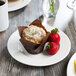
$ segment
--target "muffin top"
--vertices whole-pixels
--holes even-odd
[[[26,26],[28,27],[24,29],[22,33],[22,37],[25,37],[23,38],[31,42],[38,44],[40,44],[45,36],[46,36],[46,33],[44,29],[40,27],[33,25],[29,26]]]

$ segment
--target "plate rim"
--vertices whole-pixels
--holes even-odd
[[[9,54],[17,61],[23,64],[31,66],[40,67],[48,66],[56,64],[60,62],[67,57],[70,52],[71,46],[71,42],[68,36],[63,32],[59,30],[60,32],[66,35],[70,42],[70,47],[68,52],[67,55],[66,55],[62,58],[56,62],[55,62],[51,64],[40,65],[36,65],[25,63],[22,62],[15,58],[10,52],[8,46],[9,40],[12,35],[19,30],[16,30],[16,31],[12,33],[8,40],[7,47]]]
[[[9,9],[10,8],[9,5],[9,1],[8,3],[8,12],[11,12],[21,9],[26,6],[31,2],[31,0],[27,0],[29,1],[24,5],[23,5],[20,7],[13,9]]]
[[[67,67],[67,76],[68,76],[68,70],[69,64],[72,59],[76,54],[76,51],[71,57],[69,60]]]

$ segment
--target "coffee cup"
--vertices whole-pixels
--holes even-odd
[[[5,31],[9,26],[8,13],[8,2],[5,0],[0,0],[0,32]]]

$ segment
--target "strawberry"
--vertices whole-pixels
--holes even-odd
[[[49,42],[47,46],[46,45],[46,50],[49,55],[52,55],[57,53],[58,49],[58,45],[57,44],[53,42]]]
[[[58,30],[57,28],[56,28],[52,30],[50,34],[48,40],[49,38],[49,42],[54,42],[58,45],[60,41],[60,37],[58,33],[57,34]]]

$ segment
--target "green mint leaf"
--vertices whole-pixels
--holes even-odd
[[[51,0],[51,4],[49,0],[50,7],[49,11],[52,11],[50,12],[55,13],[54,5],[54,1],[52,0]]]

